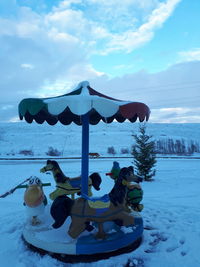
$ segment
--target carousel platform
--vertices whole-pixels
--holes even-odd
[[[77,239],[71,239],[67,233],[71,218],[67,219],[63,226],[58,229],[53,229],[51,226],[52,222],[50,217],[47,213],[45,220],[40,225],[32,226],[28,221],[25,225],[22,234],[22,238],[26,244],[30,249],[43,255],[48,255],[61,261],[70,263],[79,262],[90,262],[108,258],[117,255],[135,250],[140,244],[142,240],[143,226],[143,221],[141,215],[134,211],[135,225],[128,227],[120,227],[112,222],[108,222],[104,223],[104,229],[107,235],[106,239],[102,240],[95,239],[96,228],[91,232],[84,231]]]

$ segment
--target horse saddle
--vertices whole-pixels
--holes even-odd
[[[68,180],[69,184],[74,188],[80,188],[81,186],[81,178],[73,178],[75,179],[71,178],[73,179]],[[88,184],[89,187],[91,185],[91,181],[89,177]]]
[[[105,209],[109,208],[110,204],[110,199],[108,194],[103,195],[105,196],[99,197],[88,198],[88,205],[91,207],[89,208],[100,209]]]
[[[75,180],[72,179],[68,181],[70,185],[74,188],[80,188],[81,184],[81,179],[73,179]]]

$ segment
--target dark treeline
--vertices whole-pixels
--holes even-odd
[[[167,154],[186,155],[191,155],[195,153],[200,153],[200,146],[198,142],[196,141],[191,140],[186,142],[184,139],[178,140],[174,140],[171,138],[167,139],[164,139],[160,140],[160,139],[155,141],[155,149],[156,153],[161,154]]]

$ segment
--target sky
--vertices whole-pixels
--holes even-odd
[[[146,103],[151,109],[150,123],[200,123],[200,79],[199,75],[200,67],[200,36],[199,32],[200,20],[200,0],[126,0],[66,0],[0,0],[0,88],[1,95],[0,104],[0,121],[18,121],[18,104],[24,98],[57,96],[68,92],[75,88],[79,82],[87,80],[92,88],[115,98]]]

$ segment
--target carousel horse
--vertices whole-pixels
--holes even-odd
[[[59,196],[64,195],[71,195],[72,199],[74,199],[74,197],[75,193],[80,194],[81,194],[81,177],[79,176],[74,178],[70,178],[64,175],[57,161],[51,160],[47,160],[46,166],[45,166],[39,171],[43,173],[50,171],[52,172],[54,179],[56,183],[56,190],[54,191],[49,195],[50,199],[54,200],[55,199]],[[97,191],[100,190],[101,178],[99,174],[97,173],[93,173],[89,176],[88,183],[88,195],[92,197],[92,193],[91,188],[93,186]]]
[[[128,187],[128,189],[126,199],[126,203],[127,211],[132,212],[132,210],[139,212],[141,212],[142,211],[144,206],[140,202],[142,201],[143,197],[143,191],[139,183],[143,181],[144,180],[140,177],[134,174],[134,169],[132,166],[129,168],[132,168],[132,171],[135,177],[135,183],[130,184]],[[112,180],[116,181],[119,175],[120,171],[120,167],[118,162],[114,160],[112,168],[110,173],[106,173],[106,175],[109,175]]]
[[[102,239],[106,238],[106,234],[103,228],[103,223],[107,221],[112,221],[120,226],[126,226],[126,227],[134,225],[134,219],[133,215],[126,211],[125,203],[126,199],[127,187],[134,179],[132,168],[128,167],[129,168],[122,168],[119,174],[118,178],[109,194],[107,194],[100,198],[91,198],[87,196],[78,198],[73,200],[66,196],[61,196],[55,199],[51,207],[51,215],[55,221],[52,227],[57,228],[61,227],[64,223],[68,216],[71,216],[71,223],[68,232],[69,236],[73,238],[77,238],[82,232],[88,228],[90,222],[95,222],[98,226],[98,232],[96,236],[97,239]]]
[[[38,216],[43,214],[44,212],[45,207],[47,204],[47,200],[42,188],[42,183],[40,179],[38,177],[34,176],[29,179],[29,181],[28,186],[24,194],[24,204],[26,207],[26,209],[28,217],[31,217],[31,224],[34,225],[40,224],[40,219],[39,221]]]

